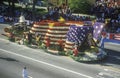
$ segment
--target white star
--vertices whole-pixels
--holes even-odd
[[[96,26],[96,30],[98,27],[99,26]]]
[[[85,32],[85,30],[82,31]]]
[[[103,28],[103,25],[101,25],[101,28]]]
[[[100,29],[98,32],[99,35],[100,31]]]

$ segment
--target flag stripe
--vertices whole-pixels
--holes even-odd
[[[114,34],[114,39],[119,40],[120,40],[120,34]]]

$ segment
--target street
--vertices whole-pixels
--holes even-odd
[[[6,63],[0,63],[4,65],[0,65],[0,66],[4,66],[2,68],[6,67],[7,72],[9,72],[9,71],[17,74],[16,70],[17,71],[19,71],[18,76],[19,78],[19,74],[20,75],[22,71],[19,70],[22,70],[24,66],[28,67],[28,69],[32,69],[28,72],[32,71],[30,72],[34,73],[34,75],[32,75],[33,78],[37,78],[41,77],[46,78],[62,78],[60,77],[64,78],[68,78],[66,77],[71,78],[73,77],[77,78],[79,77],[88,78],[92,76],[81,74],[83,73],[82,71],[84,70],[88,70],[88,69],[93,71],[95,73],[97,72],[93,70],[95,69],[88,66],[84,68],[80,66],[84,66],[84,64],[79,65],[79,63],[75,62],[69,58],[57,56],[52,55],[45,53],[41,50],[40,49],[40,53],[38,50],[33,50],[26,47],[25,49],[24,46],[17,46],[17,44],[9,44],[5,43],[8,45],[4,46],[2,46],[0,50],[1,53],[0,54],[2,59],[0,60],[5,61],[5,58],[8,59]],[[1,42],[0,41],[0,46],[1,44],[3,45],[4,43],[1,43],[3,42],[5,41],[3,41]],[[85,73],[92,74],[92,72],[91,72],[87,72]],[[82,73],[79,73],[80,70]],[[15,78],[13,75],[11,78],[13,77]],[[5,49],[6,47],[6,51]],[[33,76],[35,75],[35,77]],[[6,65],[8,66],[5,66]],[[72,74],[69,74],[70,73]]]
[[[70,57],[64,56],[55,55],[49,54],[40,49],[34,49],[27,47],[23,45],[19,45],[16,43],[11,42],[6,39],[6,38],[1,35],[0,36],[0,73],[0,78],[22,78],[22,71],[25,65],[27,68],[28,73],[31,78],[120,78],[120,73],[119,75],[120,69],[120,54],[119,49],[118,47],[118,51],[114,51],[114,54],[112,50],[107,50],[107,51],[109,55],[108,59],[106,59],[97,63],[93,63],[89,64],[87,63],[83,63],[77,62],[71,59]],[[0,24],[0,34],[4,33],[3,31],[3,27],[6,27],[2,24]]]

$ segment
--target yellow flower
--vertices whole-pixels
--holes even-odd
[[[62,17],[59,17],[61,18],[57,20],[60,22],[65,22],[65,19]]]
[[[97,39],[93,38],[94,41],[97,42]]]
[[[96,48],[93,46],[91,46],[91,48]]]
[[[54,23],[49,23],[49,28],[52,28],[54,25]]]

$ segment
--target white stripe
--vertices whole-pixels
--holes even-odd
[[[34,59],[26,56],[15,53],[13,53],[13,52],[2,49],[0,49],[0,50],[5,52],[11,54],[21,57],[27,59],[40,63],[53,67],[57,68],[58,69],[62,70],[75,74],[88,78],[94,78],[92,77],[87,75],[74,71],[68,69],[58,66],[50,64],[46,62]]]
[[[115,38],[113,39],[120,40],[120,38]]]

